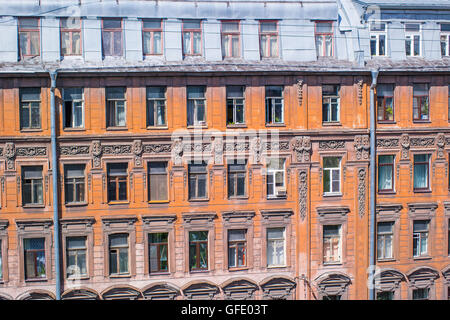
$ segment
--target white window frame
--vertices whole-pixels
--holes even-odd
[[[338,264],[342,263],[342,249],[343,245],[342,228],[343,228],[342,224],[324,224],[322,227],[322,243],[323,249],[322,247],[323,253],[323,257],[322,255],[323,263],[324,265],[331,264]],[[339,241],[338,256],[336,260],[330,261],[325,261],[325,239],[324,228],[328,226],[339,226],[339,233],[338,238],[339,236]]]
[[[429,249],[430,237],[430,225],[431,221],[429,220],[424,220],[423,221],[427,221],[427,230],[425,231],[414,231],[414,222],[418,221],[422,221],[422,220],[414,220],[413,223],[413,258],[422,257],[426,256],[425,257],[429,256],[429,252],[430,248]],[[425,237],[426,239],[426,250],[422,252],[421,249],[421,240]],[[414,244],[416,241],[416,237],[418,238],[417,243],[417,253],[418,254],[414,255]]]
[[[442,57],[446,56],[450,56],[450,47],[449,49],[450,43],[450,31],[442,31],[441,29],[440,34],[440,46],[442,42],[442,38],[445,37],[445,53]],[[444,23],[445,25],[450,24],[448,23]],[[442,25],[441,23],[441,27],[442,29]],[[441,53],[442,55],[442,50]]]
[[[422,28],[420,23],[405,23],[405,50],[406,48],[406,41],[411,41],[411,53],[410,55],[406,54],[406,56],[411,56],[411,57],[415,56],[419,57],[422,56]],[[406,31],[406,25],[410,24],[415,24],[419,25],[419,31]],[[415,36],[419,36],[419,54],[417,55],[414,54],[415,40],[414,41]]]
[[[68,100],[72,102],[72,110],[71,110],[73,116],[75,114],[75,103],[80,102],[81,102],[81,106],[82,110],[81,115],[82,113],[81,125],[79,126],[75,126],[75,123],[74,118],[72,115],[72,122],[70,127],[65,127],[66,121],[66,117],[67,117],[65,105],[66,100],[63,99],[63,104],[64,102],[63,109],[63,116],[64,114],[63,121],[63,125],[64,129],[70,129],[74,128],[76,129],[80,129],[85,127],[85,105],[84,101],[85,99],[85,95],[84,88],[81,88],[82,94],[82,99],[78,99]],[[65,95],[65,90],[69,88],[63,88],[63,92],[62,96],[64,99]]]
[[[324,162],[326,158],[338,158],[339,160],[339,165],[336,167],[331,167],[325,168],[324,164],[323,167],[323,175],[325,175],[325,171],[330,171],[330,191],[325,190],[324,181],[322,181],[323,185],[323,191],[324,195],[332,195],[341,194],[341,188],[342,190],[341,181],[341,175],[342,157],[328,156],[323,158],[323,162]],[[333,172],[338,170],[339,174],[339,190],[333,190]]]
[[[277,173],[282,173],[283,177],[283,186],[277,188],[285,188],[286,190],[286,178],[285,173],[286,163],[286,159],[284,158],[271,158],[273,159],[268,159],[267,164],[267,175],[266,179],[268,180],[268,177],[271,176],[273,177],[273,189],[274,193],[270,194],[267,186],[268,182],[266,180],[267,196],[269,198],[277,198],[280,196],[277,196],[276,177]],[[269,167],[269,164],[270,160],[276,160],[282,159],[283,161],[283,169],[274,169]]]
[[[375,37],[376,43],[376,51],[375,55],[372,55],[372,52],[371,54],[372,56],[386,56],[387,54],[387,43],[388,45],[387,36],[387,30],[386,32],[387,27],[385,22],[372,22],[370,25],[370,29],[372,29],[372,24],[381,25],[385,26],[384,27],[384,31],[378,30],[370,30],[370,41],[371,43],[373,37]],[[380,53],[380,36],[384,34],[385,39],[384,50],[384,54],[382,55]],[[371,44],[370,47],[371,49]]]
[[[275,267],[285,267],[286,265],[286,227],[274,227],[272,228],[266,228],[267,251],[266,256],[267,262],[267,266],[268,268]],[[283,260],[281,264],[269,264],[269,243],[271,243],[272,242],[279,243],[283,242],[283,256],[282,258]],[[274,229],[283,229],[283,238],[269,239],[268,234],[269,236],[269,230],[273,230]],[[272,259],[273,262],[276,259]]]

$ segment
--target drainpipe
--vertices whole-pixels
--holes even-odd
[[[377,69],[371,71],[372,79],[372,83],[370,89],[370,219],[369,226],[370,230],[369,249],[370,254],[369,261],[369,279],[372,280],[375,272],[375,234],[376,212],[376,142],[375,129],[376,125],[375,120],[375,103],[374,90],[377,84],[377,81],[379,70]],[[369,288],[369,300],[375,300],[375,289],[372,284]]]
[[[59,214],[58,191],[58,164],[57,159],[56,136],[56,111],[55,94],[57,71],[48,71],[51,79],[51,137],[52,159],[52,166],[53,188],[53,211],[54,215],[53,219],[54,229],[54,245],[55,267],[56,289],[56,300],[61,300],[61,284],[60,261],[60,245]]]

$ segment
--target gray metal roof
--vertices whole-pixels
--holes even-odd
[[[357,3],[364,5],[377,5],[381,7],[401,7],[405,8],[412,7],[420,7],[433,9],[431,8],[436,7],[449,7],[450,10],[450,0],[353,0]]]

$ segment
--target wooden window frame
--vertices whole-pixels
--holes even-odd
[[[19,115],[20,129],[21,131],[36,130],[41,130],[42,128],[42,99],[41,94],[42,96],[42,90],[39,88],[33,88],[35,89],[39,89],[39,100],[22,100],[22,96],[21,91],[20,89],[27,89],[29,88],[19,88],[19,98],[20,110]],[[38,103],[39,105],[39,126],[33,126],[32,123],[33,123],[32,118],[32,103]],[[29,111],[29,125],[28,127],[24,127],[22,121],[23,108],[27,108]]]
[[[260,54],[261,58],[279,58],[280,54],[279,55],[280,50],[279,27],[279,21],[277,20],[260,20],[259,23],[259,36],[260,50]],[[262,25],[266,23],[275,23],[276,25],[276,31],[262,31]],[[271,41],[274,37],[275,38],[277,42],[277,46],[276,53],[274,54],[271,49]],[[266,47],[266,51],[267,55],[263,55],[264,51],[262,47],[262,37],[265,36],[266,38],[266,44],[265,42]]]
[[[342,195],[342,160],[343,160],[341,156],[336,155],[336,156],[332,155],[323,156],[322,162],[323,164],[323,179],[322,183],[323,187],[323,195],[326,196]],[[333,189],[332,185],[333,181],[332,174],[335,170],[339,170],[339,190],[337,191],[333,191]],[[326,168],[324,162],[325,158],[335,158],[339,159],[339,166],[337,167],[330,167]],[[331,190],[329,191],[325,191],[325,171],[327,170],[331,170],[330,173],[330,186]]]
[[[380,123],[394,123],[395,121],[395,97],[394,99],[395,93],[395,85],[391,84],[386,84],[388,85],[392,85],[393,89],[393,91],[392,95],[388,95],[378,96],[378,92],[376,96],[377,110],[377,122]],[[387,103],[385,102],[389,99],[392,99],[392,120],[389,120],[386,111]],[[382,119],[380,119],[380,112],[379,114],[380,108],[380,101],[381,103],[381,107],[383,112],[382,117]]]
[[[285,87],[281,85],[279,86],[277,85],[273,86],[269,85],[265,87],[265,107],[266,115],[265,124],[270,126],[271,125],[284,125],[285,123],[285,105],[284,101]],[[269,87],[281,87],[281,96],[267,96],[267,89]],[[277,100],[281,100],[281,117],[280,121],[275,121],[276,119],[276,108]]]
[[[226,117],[227,127],[237,126],[241,126],[246,124],[245,109],[245,92],[246,90],[245,86],[227,86],[226,91]],[[242,97],[229,97],[228,94],[228,87],[241,87],[242,89]],[[237,112],[238,104],[237,100],[242,100],[242,122],[237,122]],[[233,115],[233,122],[231,123],[228,121],[230,108],[232,111]]]
[[[209,270],[209,252],[208,248],[209,244],[209,230],[190,230],[188,231],[189,243],[188,245],[189,249],[189,254],[188,252],[189,260],[188,258],[189,264],[189,269],[191,272],[194,271],[202,271]],[[202,268],[201,266],[200,268],[200,245],[206,243],[206,267]],[[190,234],[195,232],[207,232],[206,239],[207,240],[203,240],[191,241],[190,236]],[[191,256],[190,252],[191,244],[195,242],[196,260],[195,267],[191,267]]]
[[[18,19],[18,34],[19,44],[18,42],[19,49],[19,53],[21,58],[34,57],[40,56],[41,46],[40,42],[41,42],[40,30],[41,24],[41,19],[36,17],[21,17],[19,18]],[[38,39],[37,48],[38,54],[32,54],[28,52],[24,53],[20,45],[20,34],[22,33],[26,33],[27,35],[27,49],[30,48],[31,50],[31,33],[33,32],[37,32],[38,34]],[[38,24],[37,28],[31,28],[21,27],[21,25],[20,21],[23,20],[30,20],[32,19],[37,19]]]
[[[413,190],[415,192],[431,191],[430,178],[430,170],[431,154],[427,153],[417,153],[413,155]],[[427,167],[427,186],[423,188],[415,188],[414,185],[414,181],[415,175],[414,173],[416,164],[419,165],[426,165]],[[415,157],[417,155],[426,155],[427,157],[427,161],[420,161],[416,162],[414,159],[414,155]]]
[[[430,88],[427,82],[424,84],[428,86],[427,87],[428,93],[425,95],[419,94],[415,94],[414,91],[414,85],[416,84],[413,84],[412,111],[412,115],[414,123],[415,122],[429,122],[430,120],[430,92],[429,94]],[[426,119],[422,119],[422,104],[424,100],[428,105],[428,112],[427,117]],[[418,117],[414,117],[414,100],[417,100],[418,113]],[[421,85],[423,83],[417,83],[417,85]]]
[[[322,124],[339,124],[341,119],[340,115],[341,111],[340,99],[341,85],[339,84],[323,84],[322,87]],[[324,93],[323,87],[324,85],[329,86],[337,87],[337,96],[336,94],[332,94]],[[332,119],[333,109],[332,107],[333,103],[333,99],[336,99],[337,110],[336,115],[337,113],[337,119],[335,120]],[[325,120],[324,106],[327,105],[327,116],[329,120]]]
[[[46,241],[45,237],[41,236],[43,237],[36,237],[26,238],[22,239],[23,243],[24,267],[25,265],[24,276],[25,280],[32,280],[30,281],[37,280],[41,280],[46,278],[48,265],[47,267],[47,260],[46,255],[47,257],[46,246]],[[28,252],[34,253],[33,258],[34,273],[36,274],[38,273],[37,268],[38,264],[37,263],[37,256],[38,254],[43,252],[44,260],[45,261],[44,266],[44,273],[42,277],[36,276],[38,277],[31,277],[27,275],[27,265],[28,267],[27,258],[27,253],[30,253]],[[42,239],[44,248],[42,249],[25,249],[25,241],[30,240],[34,240],[41,239]]]
[[[22,206],[25,207],[44,207],[45,205],[45,194],[44,173],[44,169],[43,165],[29,165],[25,166],[21,166],[21,176],[22,198]],[[32,180],[30,188],[31,198],[33,198],[34,190],[34,188],[36,188],[35,180],[39,180],[41,181],[42,191],[42,202],[35,202],[25,203],[24,199],[25,199],[24,193],[25,191],[25,179],[24,174],[26,170],[26,168],[37,168],[40,167],[41,169],[41,178],[26,179],[28,180]]]
[[[64,193],[65,205],[78,205],[87,204],[87,198],[86,177],[86,165],[85,163],[81,163],[77,164],[67,163],[68,164],[64,164]],[[78,185],[77,181],[72,182],[68,182],[67,179],[81,179],[82,177],[83,181],[82,184],[84,185],[83,200],[84,201],[79,201],[67,202],[67,189],[68,191],[67,185],[68,183],[73,184],[74,184],[74,186]],[[66,178],[66,166],[74,166],[72,165],[83,166],[83,172],[84,172],[83,176],[68,178]],[[76,190],[75,186],[73,190],[74,193],[73,198],[75,199]]]
[[[387,43],[388,45],[387,36],[387,26],[385,22],[372,22],[370,26],[370,47],[371,55],[372,57],[376,57],[380,56],[382,57],[387,56]],[[380,54],[380,36],[384,36],[384,54]],[[384,30],[372,30],[372,25],[374,24],[382,25],[384,26]],[[372,53],[372,42],[374,36],[376,41],[375,46],[375,54]]]
[[[203,21],[199,19],[193,19],[191,20],[199,21],[200,25],[199,28],[186,28],[184,24],[186,23],[184,22],[188,22],[192,19],[186,19],[182,21],[182,51],[184,56],[201,56],[202,54],[202,50],[203,34],[202,30],[203,26]],[[199,53],[194,53],[194,33],[199,33],[200,35],[200,44]],[[184,37],[185,37],[185,33],[189,33],[190,41],[190,47],[188,52],[186,52]]]
[[[420,23],[405,23],[405,53],[407,57],[421,57],[422,55],[422,28]],[[419,31],[407,31],[406,29],[406,25],[408,24],[419,25]],[[419,37],[418,42],[419,40],[419,52],[416,56],[415,51],[415,45],[416,41],[415,37],[417,36]],[[411,51],[409,55],[406,49],[407,44],[408,40],[410,43],[410,49]]]
[[[191,173],[191,168],[190,170],[191,165],[197,165],[194,163],[189,163],[188,166],[188,195],[189,201],[204,200],[209,200],[208,175],[208,166],[206,163],[202,163],[202,167],[203,166],[205,171],[200,173],[200,172]],[[197,176],[201,176],[199,175],[203,175],[206,177],[205,182],[205,196],[203,197],[198,197],[198,180]],[[195,194],[196,196],[192,198],[189,196],[191,195],[190,184],[191,179],[195,177],[196,179],[196,190]]]
[[[130,241],[130,237],[129,233],[125,232],[118,232],[116,233],[112,233],[108,235],[108,244],[109,276],[112,277],[129,276],[131,273],[131,264],[130,259],[131,261]],[[126,247],[127,253],[127,258],[128,264],[126,272],[120,272],[120,255],[121,249],[125,249]],[[119,245],[111,246],[111,238],[115,236],[120,236],[118,235],[126,236],[127,242],[126,246],[124,245]],[[111,255],[112,251],[117,251],[116,261],[117,265],[116,266],[117,272],[112,274],[111,265],[112,267]]]
[[[248,167],[247,160],[245,159],[243,160],[239,159],[234,162],[229,162],[227,165],[227,186],[226,184],[228,197],[230,199],[248,198],[247,175]],[[244,174],[244,184],[245,182],[244,190],[244,194],[242,195],[237,195],[237,176],[240,174]],[[246,169],[244,170],[232,170],[230,169],[230,165],[237,164],[242,161],[245,161],[244,165]],[[233,191],[234,189],[234,195],[230,195],[229,191],[230,177],[231,175],[235,176],[235,181]]]
[[[143,19],[141,20],[142,26],[142,39],[143,43],[142,47],[144,56],[162,56],[163,54],[164,49],[163,44],[163,20],[161,19]],[[154,42],[154,33],[156,32],[160,32],[161,36],[161,52],[159,53],[155,53]],[[150,52],[146,52],[144,48],[145,48],[144,44],[145,40],[144,35],[145,31],[150,33]],[[145,22],[151,21],[159,21],[160,23],[160,27],[158,28],[145,28]]]
[[[65,100],[64,90],[69,89],[68,87],[62,89],[62,98],[63,120],[63,129],[66,130],[71,130],[84,129],[85,127],[85,91],[83,87],[74,87],[70,89],[76,89],[80,88],[82,92],[82,99],[79,99]],[[74,123],[74,117],[73,115],[75,114],[74,110],[75,108],[74,103],[78,103],[76,102],[81,102],[82,106],[82,117],[81,122],[82,122],[81,126],[75,126]],[[65,102],[71,102],[71,107],[72,121],[71,126],[66,126],[67,115]]]
[[[170,259],[169,254],[169,232],[150,232],[145,234],[147,234],[148,247],[149,267],[149,272],[150,274],[161,273],[165,273],[169,272],[169,263]],[[150,261],[151,259],[151,255],[150,251],[152,246],[156,246],[157,258],[157,262],[158,266],[157,270],[151,270],[151,265]],[[161,268],[161,260],[160,249],[161,245],[166,247],[167,257],[167,269],[165,270]],[[167,236],[167,241],[165,242],[154,242],[154,243],[150,241],[150,235],[153,234],[166,234]]]
[[[239,58],[241,55],[241,42],[240,31],[241,29],[240,20],[221,20],[221,34],[222,54],[222,58]],[[223,31],[223,24],[225,23],[237,23],[238,25],[238,31]],[[237,37],[236,36],[238,37],[238,46],[237,50],[239,55],[235,56],[233,54],[233,37]],[[223,46],[224,42],[224,38],[228,38],[229,44],[228,43],[228,48],[224,48]]]
[[[377,221],[376,241],[377,255],[377,261],[390,260],[394,259],[394,255],[395,227],[395,222],[393,221]],[[389,237],[390,235],[391,243],[391,256],[389,257],[386,256],[385,247],[386,240],[385,239]],[[379,225],[380,223],[389,224],[391,225],[391,231],[389,232],[383,232],[379,231]],[[379,242],[382,238],[383,245],[382,247],[383,249],[383,256],[380,257],[378,253],[379,243]]]
[[[82,22],[81,18],[78,19],[79,21],[79,28],[64,28],[62,24],[62,20],[65,19],[75,19],[77,18],[71,17],[67,17],[65,18],[60,18],[60,37],[61,41],[60,48],[61,56],[81,56],[83,51],[82,46]],[[63,45],[62,47],[63,39],[63,33],[69,33],[70,53],[66,54],[63,53]],[[79,53],[74,53],[73,46],[72,48],[73,43],[72,38],[73,40],[73,34],[78,32],[79,33],[80,39],[80,44]]]
[[[107,172],[107,198],[108,204],[123,203],[128,203],[129,201],[129,189],[128,191],[129,184],[128,180],[129,174],[129,166],[127,162],[119,163],[110,163],[106,164]],[[127,174],[122,176],[115,176],[111,177],[109,171],[109,166],[112,164],[119,164],[126,165],[126,170]],[[120,180],[125,180],[126,186],[125,191],[126,189],[126,199],[124,200],[118,200],[119,196],[119,183],[125,181],[118,181]],[[115,193],[116,195],[115,200],[111,200],[109,197],[109,184],[111,183],[114,182],[116,191]]]
[[[127,88],[125,87],[107,87],[107,88],[105,88],[106,114],[106,128],[109,129],[113,129],[117,128],[122,129],[126,129],[127,127]],[[123,88],[124,90],[123,98],[108,98],[107,96],[107,92],[108,88],[119,88]],[[119,125],[118,122],[119,122],[117,110],[118,106],[117,103],[121,101],[125,102],[124,103],[124,113],[125,121],[124,125]],[[114,123],[111,123],[111,114],[112,110],[114,113]]]
[[[282,199],[286,198],[287,194],[287,190],[286,191],[286,196],[277,196],[276,193],[276,174],[280,172],[283,174],[283,186],[280,188],[284,188],[287,189],[286,174],[287,158],[281,156],[277,158],[271,157],[273,158],[267,158],[266,161],[266,191],[267,199]],[[273,159],[283,159],[283,169],[273,169],[269,167],[269,161],[267,160],[271,160]],[[269,180],[268,178],[269,174],[273,176],[273,184],[274,194],[269,194],[268,189]],[[278,188],[280,187],[279,185]]]
[[[267,227],[265,231],[266,231],[265,235],[266,239],[266,267],[269,268],[286,267],[287,265],[287,242],[286,227],[275,227],[269,226],[271,227]],[[269,244],[272,242],[283,243],[283,263],[279,264],[274,264],[270,265],[269,262]],[[271,239],[269,239],[269,230],[273,230],[275,229],[282,229],[283,231],[283,238]]]
[[[227,229],[228,251],[227,249],[228,261],[228,269],[231,269],[246,268],[248,264],[247,262],[248,260],[248,253],[247,246],[248,242],[247,238],[247,229]],[[242,240],[230,240],[229,234],[233,231],[244,231],[244,239]],[[238,262],[239,260],[239,248],[243,248],[244,256],[243,261],[244,259],[244,263],[240,266]],[[234,257],[235,263],[235,265],[230,265],[230,249],[234,249],[235,251]]]
[[[188,115],[189,115],[189,111],[191,107],[193,108],[192,113],[193,114],[192,123],[187,122],[187,126],[190,127],[202,126],[206,126],[207,122],[207,104],[206,93],[207,89],[206,86],[187,86],[187,111]],[[188,92],[190,88],[194,88],[192,87],[201,87],[204,89],[203,92],[203,98],[189,98]],[[200,121],[197,118],[197,110],[199,107],[199,101],[203,101],[204,109],[204,120]],[[188,119],[189,121],[189,116],[188,117],[187,121]]]
[[[331,54],[329,55],[326,54],[326,47],[327,46],[323,45],[323,50],[320,54],[318,51],[318,47],[317,49],[318,57],[334,57],[334,33],[335,25],[334,21],[315,21],[315,25],[314,36],[315,43],[317,43],[317,37],[321,37],[324,44],[326,43],[326,38],[327,36],[331,36]],[[318,32],[317,29],[318,24],[322,24],[323,23],[331,23],[331,28],[332,28],[330,32]]]
[[[412,221],[413,233],[413,246],[412,244],[413,250],[413,258],[429,257],[430,255],[430,229],[431,219],[416,219]],[[414,231],[414,225],[416,221],[426,221],[427,223],[427,230],[425,231]],[[426,240],[426,251],[424,252],[420,251],[421,243],[421,241],[424,237]],[[416,237],[418,237],[418,245],[417,250],[418,254],[414,255],[414,245],[416,242]]]
[[[103,18],[102,21],[102,52],[104,57],[111,56],[119,57],[123,56],[124,39],[123,38],[124,34],[123,33],[123,19],[119,18]],[[105,28],[104,25],[105,20],[113,20],[120,21],[120,28]],[[115,48],[114,34],[120,32],[120,54],[114,54],[116,47]],[[106,32],[107,33],[111,34],[108,36],[113,40],[109,43],[111,44],[110,51],[108,54],[105,52],[104,41],[104,37],[106,36]]]
[[[385,154],[379,154],[378,157],[378,163],[377,161],[378,167],[377,187],[378,193],[391,193],[395,191],[395,159],[395,155]],[[379,175],[380,172],[379,167],[389,166],[391,167],[392,183],[392,188],[388,189],[379,189],[379,182],[378,182],[380,178]],[[392,157],[392,162],[390,163],[385,163],[381,164],[379,160],[381,156],[387,156]]]
[[[87,235],[69,235],[65,237],[65,249],[66,247],[65,253],[66,257],[65,266],[65,278],[68,279],[74,279],[87,278],[89,274],[89,262],[88,247],[89,243]],[[80,273],[77,277],[72,277],[68,275],[68,270],[70,266],[68,265],[69,261],[69,253],[73,251],[76,251],[77,253],[80,251],[84,251],[86,259],[85,264],[86,262],[86,273],[84,274]],[[72,249],[68,248],[68,244],[69,240],[74,238],[84,238],[84,248],[80,248]]]
[[[169,179],[169,162],[167,161],[157,160],[159,161],[148,161],[147,164],[148,190],[147,189],[148,193],[147,195],[149,204],[150,203],[166,203],[170,201],[169,196],[170,192]],[[163,174],[166,176],[167,190],[167,195],[166,199],[156,200],[151,200],[150,194],[151,190],[151,185],[152,181],[150,177],[151,177],[150,168],[152,163],[163,163],[166,165],[165,168],[165,173]],[[157,173],[159,174],[152,174],[155,175],[163,175],[162,173]]]
[[[164,88],[164,98],[152,98],[146,97],[146,116],[147,114],[146,123],[147,128],[166,128],[168,124],[167,123],[167,87],[165,86],[151,86],[151,87],[155,87]],[[164,106],[164,123],[160,124],[156,124],[157,115],[157,111],[158,107],[162,107],[158,104],[162,102],[163,102]],[[149,124],[149,120],[150,108],[152,102],[153,104],[153,110],[154,124],[152,125]],[[146,87],[147,91],[150,87]]]
[[[323,265],[331,265],[342,264],[343,256],[342,258],[343,236],[343,228],[342,224],[325,224],[323,225],[322,226],[322,261]],[[337,257],[332,260],[328,260],[326,259],[325,248],[325,244],[328,242],[326,241],[331,239],[332,240],[336,238],[338,238],[339,242],[338,243],[339,248],[338,249],[338,257]],[[325,235],[325,228],[328,227],[332,227],[333,225],[333,227],[338,226],[338,236],[334,237],[328,236]],[[331,241],[330,244],[330,248],[332,244],[332,242]],[[329,258],[333,258],[332,256]]]

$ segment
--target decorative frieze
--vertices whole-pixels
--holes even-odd
[[[329,140],[327,141],[319,141],[319,149],[326,150],[332,150],[341,149],[345,148],[345,141],[341,140]]]
[[[230,143],[225,143],[222,149],[228,152],[242,152],[249,151],[250,145],[250,143],[248,142],[234,142]]]
[[[358,209],[359,215],[362,219],[366,211],[366,169],[361,167],[358,171]]]
[[[369,136],[365,135],[357,135],[359,136],[355,136],[354,145],[356,152],[356,159],[359,160],[368,160],[369,158],[370,145]]]
[[[307,213],[307,208],[308,180],[308,174],[306,170],[300,170],[298,174],[298,185],[299,183],[298,190],[299,212],[302,222],[305,218]]]
[[[394,148],[399,146],[399,141],[401,141],[397,138],[380,138],[382,139],[377,139],[376,145],[377,143],[377,148]]]
[[[357,97],[358,95],[358,101],[359,105],[362,105],[363,99],[363,81],[365,80],[361,79],[358,79],[357,84],[357,88],[358,92]]]
[[[435,138],[431,137],[412,137],[414,138],[410,138],[410,143],[412,147],[433,147],[435,144]]]
[[[264,142],[263,145],[263,150],[270,151],[284,151],[289,150],[289,142],[287,141],[271,141],[269,142]]]
[[[172,149],[172,145],[170,144],[147,144],[143,146],[143,152],[146,153],[154,154],[167,153],[171,153]]]
[[[132,146],[130,145],[104,145],[106,146],[102,146],[102,153],[108,155],[115,155],[130,154],[132,150]]]
[[[311,144],[311,140],[309,136],[305,136],[303,137],[294,137],[291,141],[292,150],[293,150],[295,154],[295,158],[296,162],[309,162],[310,160],[310,156],[312,148]]]
[[[88,155],[90,150],[89,146],[79,146],[75,145],[73,146],[61,146],[59,149],[59,154],[62,155],[69,156],[84,155]]]
[[[29,157],[42,156],[46,156],[47,154],[47,148],[45,147],[17,147],[16,150],[16,156],[23,157]]]

